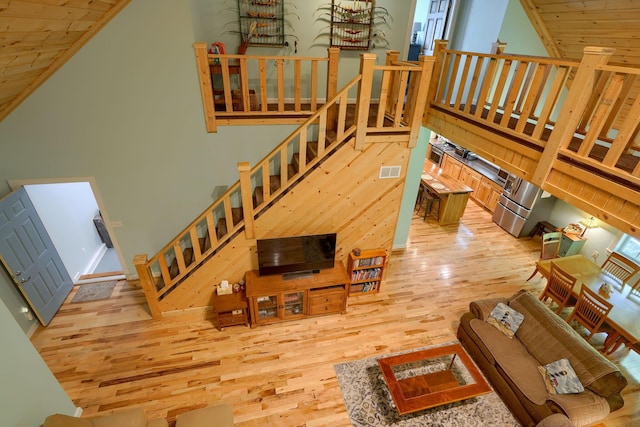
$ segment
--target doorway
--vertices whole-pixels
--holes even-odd
[[[410,54],[413,52],[417,60],[417,54],[429,56],[433,54],[434,44],[435,40],[448,40],[453,30],[457,8],[458,0],[416,0],[416,6],[414,14]],[[413,60],[410,56],[409,60]]]
[[[100,205],[93,178],[78,178],[80,179],[61,182],[58,180],[9,182],[13,189],[24,186],[40,217],[74,284],[92,283],[98,281],[125,279],[125,271],[120,252],[112,231],[108,226],[108,222],[104,221],[105,211]],[[106,240],[101,233],[107,233]]]

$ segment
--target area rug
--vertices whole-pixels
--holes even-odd
[[[88,301],[108,299],[111,295],[117,282],[118,281],[104,281],[106,282],[101,282],[79,285],[75,295],[72,299],[71,303],[75,303]]]
[[[346,408],[353,426],[419,426],[444,427],[495,426],[521,426],[513,416],[495,392],[462,401],[433,408],[401,416],[397,412],[377,362],[377,358],[407,353],[406,351],[397,353],[338,364],[334,366]],[[454,364],[454,370],[467,382],[474,381],[458,359]],[[432,347],[422,347],[411,351],[423,350]],[[438,346],[454,344],[450,342]]]

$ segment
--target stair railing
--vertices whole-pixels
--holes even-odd
[[[359,120],[364,113],[360,103],[365,102],[368,111],[371,103],[372,79],[365,82],[363,76],[372,76],[375,70],[383,72],[380,104],[377,111],[383,111],[382,118],[374,118],[374,126],[363,126],[378,132],[388,132],[384,141],[394,142],[403,140],[409,142],[413,131],[407,125],[413,121],[420,120],[422,113],[417,95],[428,85],[431,61],[423,60],[421,66],[401,63],[396,65],[374,66],[375,58],[363,53],[361,61],[362,73],[356,76],[284,140],[261,161],[252,168],[245,161],[238,164],[240,179],[215,202],[154,256],[148,260],[146,255],[138,255],[133,259],[153,317],[161,317],[160,301],[174,289],[203,262],[244,229],[245,238],[255,238],[254,219],[333,151],[337,147],[355,136]],[[357,88],[355,119],[349,117],[350,97]],[[408,109],[403,106],[406,99],[414,99],[414,105]],[[369,142],[383,142],[379,137],[374,136]],[[403,137],[393,136],[392,131],[402,132]],[[407,94],[407,87],[411,87],[417,93]],[[407,84],[413,72],[412,85]]]
[[[206,124],[207,132],[216,132],[218,124],[264,124],[266,119],[272,123],[301,123],[319,108],[321,102],[332,98],[337,90],[339,48],[329,48],[327,57],[271,56],[208,54],[206,43],[193,43],[195,52]],[[320,91],[319,65],[323,63],[327,63],[326,80],[326,90]]]

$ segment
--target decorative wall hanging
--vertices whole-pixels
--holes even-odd
[[[387,9],[380,7],[375,7],[375,0],[332,0],[330,5],[321,6],[316,12],[321,12],[320,21],[330,21],[330,46],[348,50],[367,50],[372,47],[388,45],[385,33],[376,26],[380,24],[386,24],[389,16]]]
[[[243,46],[270,46],[279,47],[285,45],[284,22],[284,0],[238,0],[239,26],[239,30]]]

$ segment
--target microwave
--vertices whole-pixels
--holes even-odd
[[[509,172],[505,170],[500,168],[497,173],[497,177],[499,182],[506,183],[506,181],[509,175]]]

